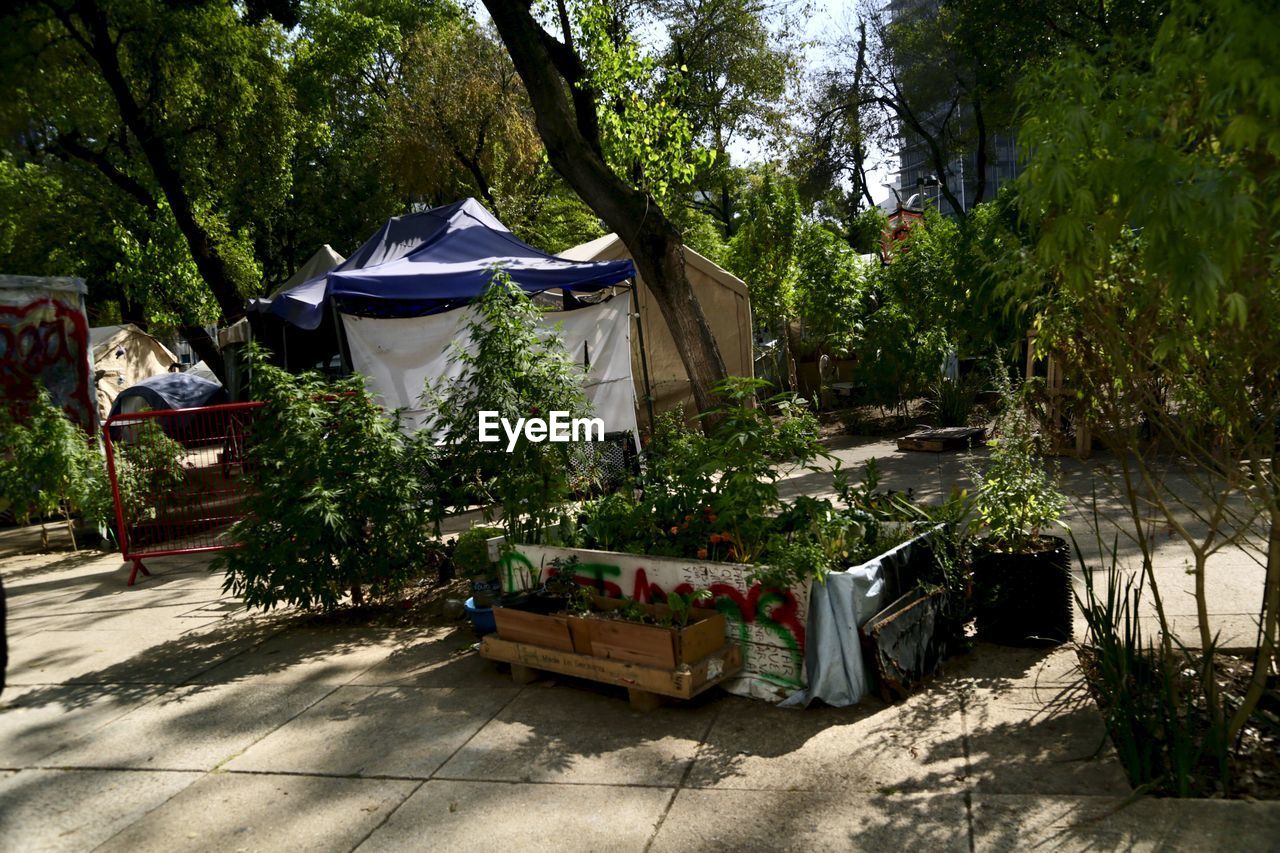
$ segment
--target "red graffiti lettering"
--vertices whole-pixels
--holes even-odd
[[[93,427],[93,400],[88,371],[88,327],[84,315],[78,308],[45,296],[20,307],[0,305],[0,395],[8,400],[27,401],[32,400],[40,386],[47,388],[52,399],[88,431]]]

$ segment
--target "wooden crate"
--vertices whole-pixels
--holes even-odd
[[[688,624],[682,628],[647,625],[616,619],[541,614],[510,608],[496,607],[494,611],[498,637],[508,641],[670,669],[702,659],[722,646],[726,635],[726,623],[722,614],[708,608],[695,608]],[[594,607],[600,611],[620,610],[630,605],[631,601],[595,596]],[[668,609],[662,605],[642,605],[647,613],[659,617],[667,615]]]
[[[495,607],[493,610],[498,636],[505,640],[565,651],[575,651],[574,637],[579,633],[570,629],[570,622],[582,621],[561,615],[545,615],[507,607]]]
[[[649,710],[661,703],[661,697],[690,699],[737,673],[741,668],[741,651],[735,643],[724,643],[714,652],[693,663],[667,669],[507,641],[492,635],[482,638],[480,649],[481,657],[511,664],[513,681],[527,684],[544,671],[577,677],[627,688],[632,706],[638,710]]]
[[[695,608],[688,624],[682,628],[647,625],[627,621],[596,618],[584,619],[590,638],[590,653],[600,657],[631,662],[670,670],[680,664],[690,664],[705,657],[725,644],[726,624],[723,615],[708,608]],[[596,598],[596,607],[601,610],[615,610],[625,608],[630,602],[616,599]],[[645,605],[645,610],[654,616],[665,616],[669,612],[663,605]]]

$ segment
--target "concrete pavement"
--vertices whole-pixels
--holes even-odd
[[[1124,850],[1278,849],[1280,802],[1134,800],[1104,734],[1101,717],[1078,683],[1074,653],[977,646],[907,701],[890,707],[870,699],[856,708],[787,711],[720,694],[646,714],[633,713],[621,695],[583,682],[543,681],[520,687],[472,652],[470,632],[453,624],[369,625],[283,614],[249,616],[224,594],[205,557],[156,559],[152,576],[129,589],[115,554],[0,556],[10,607],[10,687],[0,699],[0,850],[454,850],[878,849],[900,847],[966,850]],[[963,472],[957,457],[893,456],[884,443],[839,451],[883,456],[887,484],[945,491],[947,472]]]

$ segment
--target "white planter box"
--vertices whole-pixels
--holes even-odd
[[[663,600],[668,593],[707,589],[712,591],[716,608],[726,616],[728,638],[740,644],[743,660],[742,674],[725,685],[736,694],[776,701],[805,686],[805,639],[811,581],[791,590],[767,590],[747,579],[757,568],[751,565],[559,547],[520,545],[499,556],[501,578],[505,591],[517,591],[539,585],[549,575],[552,561],[576,556],[578,582],[598,588],[605,595],[650,603]]]

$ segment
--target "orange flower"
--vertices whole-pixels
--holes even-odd
[[[679,530],[679,528],[678,527],[673,525],[670,529],[670,534],[674,536],[678,534]]]
[[[710,534],[709,541],[713,544],[717,544],[723,540],[720,534]]]
[[[713,513],[708,516],[708,522],[713,523],[717,522],[718,516]]]
[[[687,515],[683,518],[685,522],[690,522],[694,519],[692,515]]]
[[[707,559],[708,555],[708,548],[699,548],[697,552],[697,558],[701,560]]]

